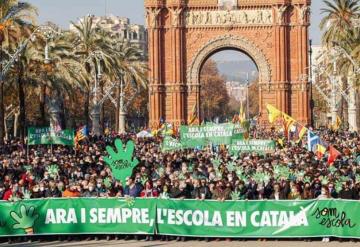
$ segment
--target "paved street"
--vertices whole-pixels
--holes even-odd
[[[323,243],[320,241],[307,242],[301,241],[268,241],[264,242],[256,241],[214,241],[210,242],[200,241],[193,241],[181,242],[171,241],[167,242],[159,241],[154,241],[150,242],[129,240],[131,241],[118,240],[120,241],[83,241],[79,242],[75,241],[67,242],[61,242],[57,241],[51,242],[35,242],[31,243],[11,244],[4,243],[0,244],[0,246],[12,246],[27,247],[56,246],[77,247],[75,246],[84,247],[93,247],[97,246],[106,247],[118,246],[131,247],[145,247],[164,246],[177,247],[186,246],[193,247],[191,246],[202,247],[215,247],[221,245],[226,245],[226,247],[244,246],[249,247],[301,247],[299,246],[314,247],[322,246],[331,247],[347,247],[360,246],[360,243],[356,242],[343,242],[341,243],[336,241],[328,243]]]

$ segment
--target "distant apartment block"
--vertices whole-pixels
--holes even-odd
[[[129,18],[124,17],[120,17],[112,15],[106,16],[100,16],[100,17],[92,15],[91,17],[93,18],[94,24],[99,26],[105,30],[109,32],[115,37],[122,39],[131,43],[135,47],[137,47],[143,51],[143,55],[147,56],[147,33],[146,29],[143,25],[131,24]],[[70,23],[70,31],[76,31],[74,26]],[[78,23],[80,23],[83,19],[81,17]]]
[[[234,81],[229,81],[227,82],[226,83],[226,88],[228,93],[230,97],[232,97],[236,99],[236,101],[242,101],[246,100],[247,87],[245,83]]]

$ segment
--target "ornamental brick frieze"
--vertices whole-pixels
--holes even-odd
[[[166,92],[166,88],[165,85],[159,84],[154,84],[156,85],[152,84],[152,86],[150,83],[149,88],[149,92],[152,93],[159,93],[157,92],[161,93]]]
[[[306,91],[310,89],[310,83],[306,82],[291,82],[290,84],[291,86],[291,90],[296,91]]]
[[[166,88],[166,92],[186,92],[187,90],[187,86],[185,84],[181,84],[167,83],[166,86],[167,84]]]
[[[265,91],[285,91],[290,89],[291,88],[290,83],[284,82],[271,82],[267,83],[259,83],[259,86],[260,90]]]
[[[188,83],[187,86],[188,92],[200,92],[201,85],[199,83],[191,84],[193,83]]]

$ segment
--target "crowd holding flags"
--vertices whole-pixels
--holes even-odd
[[[320,137],[315,133],[296,121],[296,120],[287,114],[279,110],[271,105],[269,104],[266,106],[270,123],[274,123],[279,120],[282,121],[284,132],[284,136],[289,139],[289,132],[291,127],[295,125],[295,130],[297,138],[298,138],[296,142],[298,143],[302,140],[307,132],[307,146],[308,150],[313,152],[317,155],[318,159],[322,159],[328,149],[329,153],[328,158],[328,164],[331,165],[336,160],[339,155],[340,157],[340,152],[336,148],[332,146],[328,146],[322,142]],[[336,121],[332,128],[335,132],[341,127],[342,121],[338,115]],[[284,139],[279,139],[278,142],[281,146],[284,146]]]

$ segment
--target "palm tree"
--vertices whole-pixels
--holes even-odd
[[[349,37],[349,33],[353,28],[352,20],[358,17],[360,13],[360,6],[358,0],[324,0],[327,7],[322,9],[322,14],[326,14],[325,15],[320,24],[321,30],[325,30],[322,40],[323,44],[328,47],[332,47],[332,42],[341,42]]]
[[[147,89],[148,86],[147,75],[148,68],[146,64],[143,60],[143,57],[140,49],[133,46],[127,42],[118,41],[113,44],[114,50],[114,54],[116,54],[116,66],[113,67],[116,69],[115,74],[118,79],[118,83],[117,96],[118,102],[116,114],[117,116],[118,131],[121,132],[120,128],[120,124],[121,120],[123,126],[125,122],[125,119],[121,119],[120,113],[121,109],[120,94],[126,87],[127,89],[131,88],[135,90],[135,92],[140,90]],[[133,93],[133,95],[125,95],[127,103],[130,104],[135,97],[137,93]]]
[[[10,45],[10,41],[13,37],[9,31],[11,26],[16,26],[21,27],[28,23],[26,22],[34,23],[36,12],[36,10],[31,4],[14,0],[0,0],[0,57],[0,61],[2,61],[4,56],[3,47],[4,43]],[[0,78],[0,145],[3,144],[5,132],[4,125],[4,78]],[[2,77],[5,75],[1,75]]]
[[[77,34],[77,38],[75,41],[75,53],[83,64],[88,75],[97,74],[97,64],[101,63],[109,65],[110,56],[106,55],[112,53],[108,51],[110,48],[106,39],[104,39],[104,35],[100,35],[102,30],[94,23],[93,17],[89,16],[85,16],[80,22],[79,24],[72,23],[75,29]],[[93,84],[90,78],[92,78],[88,76],[83,78],[87,81],[84,84],[85,98],[84,109],[85,125],[89,126],[90,118],[90,102],[91,92]],[[96,53],[101,54],[101,60],[97,57],[93,56]]]

